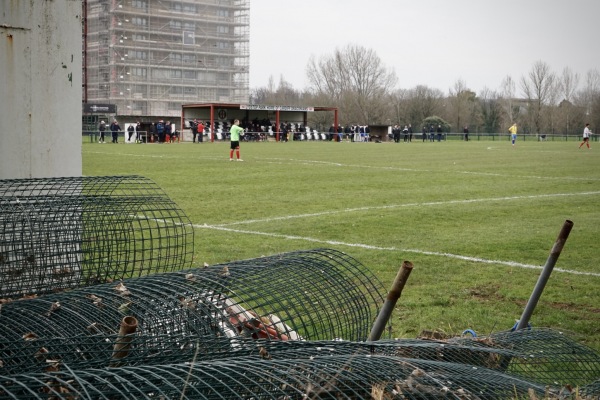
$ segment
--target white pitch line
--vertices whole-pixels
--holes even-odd
[[[468,256],[458,255],[450,253],[444,253],[420,250],[416,249],[404,249],[393,247],[384,247],[358,243],[348,243],[339,241],[327,240],[323,240],[315,238],[290,235],[277,234],[264,232],[234,229],[219,226],[203,224],[204,225],[192,224],[195,229],[209,229],[244,234],[265,236],[274,238],[305,241],[323,244],[359,248],[370,250],[403,252],[442,257],[458,259],[472,262],[488,264],[495,264],[518,268],[529,269],[542,270],[544,266],[525,264],[511,261],[491,260]],[[600,277],[600,273],[586,272],[554,268],[553,271],[567,274]]]
[[[224,224],[213,225],[222,227],[247,224],[304,218],[317,217],[328,215],[361,211],[365,211],[391,209],[406,207],[436,206],[441,205],[464,204],[486,202],[547,198],[557,197],[578,196],[599,195],[600,191],[592,192],[564,193],[518,196],[460,200],[455,200],[434,202],[412,203],[396,204],[381,206],[370,206],[351,208],[329,211],[284,216],[240,221]]]

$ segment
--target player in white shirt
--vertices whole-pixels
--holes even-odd
[[[580,145],[579,148],[581,148],[585,143],[588,149],[590,149],[591,148],[589,142],[590,136],[593,132],[589,129],[589,123],[586,123],[583,133],[583,140]]]

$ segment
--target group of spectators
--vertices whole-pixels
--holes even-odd
[[[366,142],[370,141],[370,129],[369,125],[363,125],[347,124],[343,127],[341,124],[336,127],[332,124],[329,129],[328,140],[335,140],[340,142],[345,139],[351,142]]]
[[[392,138],[394,142],[399,143],[402,136],[403,136],[404,143],[405,142],[412,142],[413,136],[413,132],[411,124],[405,125],[403,129],[400,128],[398,124],[397,124],[393,126],[391,132],[392,134]]]
[[[173,142],[178,140],[179,136],[179,132],[175,129],[169,120],[165,121],[161,119],[157,123],[152,122],[149,128],[149,133],[152,138],[152,141],[159,143]]]
[[[265,126],[260,124],[258,120],[251,122],[244,120],[244,122],[238,125],[244,130],[245,134],[243,137],[243,141],[256,140],[266,140]],[[197,119],[188,121],[193,137],[193,142],[195,143],[197,138],[199,144],[203,141],[203,137],[204,133],[210,132],[209,124]],[[231,125],[225,120],[222,125],[223,140],[229,139]]]
[[[397,124],[392,127],[391,133],[391,137],[395,143],[399,143],[402,137],[404,142],[412,142],[414,134],[411,124],[405,125],[403,129]],[[442,140],[443,134],[443,129],[441,125],[437,125],[437,128],[433,124],[428,127],[423,125],[422,129],[422,141],[424,142],[428,141],[433,142],[437,139],[438,143]],[[465,125],[465,137],[468,141],[468,129]]]
[[[268,128],[274,126],[268,118],[259,120],[258,118],[254,118],[253,120],[243,119],[240,125],[246,132],[266,133],[270,129]]]
[[[111,143],[118,143],[118,134],[122,131],[118,122],[115,118],[111,124],[110,123],[109,129],[111,132]],[[99,132],[99,138],[98,143],[105,143],[106,122],[103,119],[100,123],[98,128]],[[129,128],[136,130],[131,124]],[[139,121],[138,124],[139,126]],[[131,133],[130,136],[131,138]]]
[[[179,133],[169,121],[160,120],[149,125],[147,132],[139,121],[134,124],[129,124],[126,130],[127,137],[127,141],[131,142],[135,134],[135,143],[142,143],[142,132],[148,133],[150,140],[154,142],[161,143],[172,142],[177,141],[179,137]],[[112,143],[118,143],[118,137],[121,132],[125,133],[115,118],[109,127],[111,133]],[[105,133],[107,129],[105,121],[101,121],[98,128],[99,132],[99,143],[105,143]]]
[[[426,126],[423,126],[422,131],[422,142],[426,142],[428,137],[430,142],[434,142],[437,135],[437,142],[441,142],[443,134],[443,129],[440,124],[439,126],[438,124],[437,129],[434,125],[430,125],[428,129]],[[429,133],[429,135],[426,134]]]
[[[345,139],[351,142],[367,142],[371,140],[369,125],[346,124],[345,126],[332,124],[327,132],[323,132],[326,141],[336,141],[341,142]],[[245,131],[242,141],[255,140],[261,141],[267,139],[267,133],[275,131],[275,127],[269,119],[260,120],[256,119],[250,121],[244,118],[239,125]],[[148,133],[153,142],[161,143],[176,141],[180,134],[167,119],[166,123],[163,119],[150,124]],[[279,124],[279,140],[285,142],[289,140],[303,140],[309,138],[310,129],[300,124],[296,124],[286,121]],[[414,134],[411,124],[406,125],[402,128],[397,124],[392,127],[390,138],[398,144],[402,138],[404,142],[412,142]],[[437,138],[438,143],[442,140],[443,134],[442,125],[431,125],[422,127],[422,140],[434,142]],[[196,119],[188,121],[193,137],[193,142],[203,143],[203,136],[207,128],[203,121]],[[136,142],[140,141],[139,132],[143,131],[139,120],[136,125],[130,124],[127,129],[128,141],[132,140],[133,135],[136,134]],[[118,143],[118,135],[122,130],[116,118],[110,125],[109,129],[112,137],[112,143]],[[100,137],[98,143],[105,143],[106,122],[101,121],[99,128]],[[225,121],[223,125],[224,140],[228,140],[229,124]],[[468,141],[468,127],[464,127],[464,138]]]
[[[205,126],[203,122],[197,119],[193,119],[195,120],[189,121],[190,128],[193,136],[193,143],[196,143],[196,139],[198,139],[198,143],[202,143],[203,141],[203,137],[205,129]]]
[[[323,133],[327,141],[341,141],[345,139],[352,142],[366,142],[370,140],[370,129],[368,125],[353,125],[347,124],[346,126],[338,125],[337,128],[332,124],[328,131]],[[243,129],[245,134],[241,140],[246,141],[266,141],[269,134],[277,132],[277,127],[268,119],[261,119],[256,118],[252,120],[244,119],[240,121],[239,127]],[[292,140],[297,141],[309,138],[308,134],[314,133],[302,124],[285,121],[279,124],[279,140],[285,142]],[[199,120],[195,119],[189,121],[189,125],[192,132],[194,142],[198,139],[199,144],[203,140],[202,135],[208,128],[209,124],[206,124]],[[222,124],[223,140],[229,139],[229,132],[231,125],[226,121]]]
[[[352,142],[368,142],[370,139],[370,129],[368,125],[352,125],[348,124],[345,126],[332,124],[327,132],[323,132],[326,141],[334,141],[341,142],[345,139]],[[315,134],[301,124],[297,125],[286,122],[280,125],[280,136],[282,141],[287,141],[293,137],[293,140],[302,140],[310,137],[306,134]]]
[[[368,125],[338,125],[337,128],[332,124],[328,131],[323,133],[327,141],[341,141],[344,139],[354,142],[366,142],[370,140],[370,129]],[[242,141],[264,141],[271,132],[276,133],[277,127],[267,118],[263,120],[256,118],[252,120],[244,119],[240,121],[240,127],[245,131]],[[292,140],[296,141],[306,139],[308,134],[313,133],[310,129],[299,123],[292,123],[288,121],[284,121],[279,124],[279,140],[285,142]],[[202,121],[190,121],[190,127],[195,138],[201,131],[199,128],[196,132],[194,127]],[[223,125],[224,140],[228,139],[229,125],[226,121]],[[202,140],[199,134],[198,136],[200,142]],[[202,127],[207,126],[203,124]]]

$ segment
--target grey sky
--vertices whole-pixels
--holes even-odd
[[[266,86],[271,75],[278,84],[281,76],[296,89],[301,89],[308,85],[305,70],[310,56],[331,55],[336,48],[342,48],[349,44],[362,46],[375,50],[384,65],[395,70],[400,88],[411,88],[421,83],[446,92],[459,79],[464,80],[469,88],[478,92],[485,86],[496,91],[507,74],[516,80],[528,73],[537,59],[545,62],[558,74],[567,66],[584,77],[588,70],[595,68],[600,70],[600,28],[596,22],[600,13],[600,0],[294,0],[251,0],[250,59],[250,88]]]

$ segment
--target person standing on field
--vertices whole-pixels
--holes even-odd
[[[203,136],[205,127],[202,121],[199,121],[197,124],[196,128],[198,136],[198,143],[202,143],[203,141]]]
[[[120,130],[121,132],[121,128],[119,125],[117,120],[115,119],[114,119],[110,126],[111,133],[112,139],[112,143],[118,143],[118,134]]]
[[[99,128],[100,137],[99,139],[99,143],[105,143],[105,132],[106,128],[105,121],[102,120],[100,123]]]
[[[585,126],[583,133],[583,140],[580,145],[579,148],[581,148],[585,143],[587,147],[589,149],[591,149],[589,142],[590,136],[593,132],[589,129],[589,123],[586,123]]]
[[[141,143],[141,135],[142,129],[141,122],[139,121],[137,121],[135,129],[136,135],[136,143]]]
[[[164,126],[164,133],[165,141],[166,141],[168,137],[168,142],[172,142],[172,137],[171,139],[172,133],[172,126],[170,122],[171,121],[166,121],[165,125]]]
[[[160,143],[164,143],[165,139],[165,129],[164,122],[163,120],[159,120],[159,121],[156,125],[156,132],[158,136],[158,142]]]
[[[392,129],[392,137],[394,142],[397,143],[399,142],[400,136],[400,129],[398,125],[396,123]]]
[[[193,143],[197,142],[196,141],[196,137],[198,133],[198,124],[197,119],[193,119],[195,120],[189,122],[190,127],[193,137]]]
[[[128,133],[128,137],[127,141],[130,142],[131,142],[132,137],[135,131],[133,124],[129,124],[128,128],[127,129]]]
[[[235,119],[232,126],[230,129],[230,161],[234,161],[233,160],[234,149],[237,157],[237,161],[244,161],[240,157],[240,147],[239,143],[240,139],[240,135],[243,135],[244,130],[239,125],[239,119]]]
[[[512,146],[515,146],[515,144],[517,137],[517,125],[518,124],[514,123],[513,124],[509,129],[510,134],[511,132],[511,138]]]

